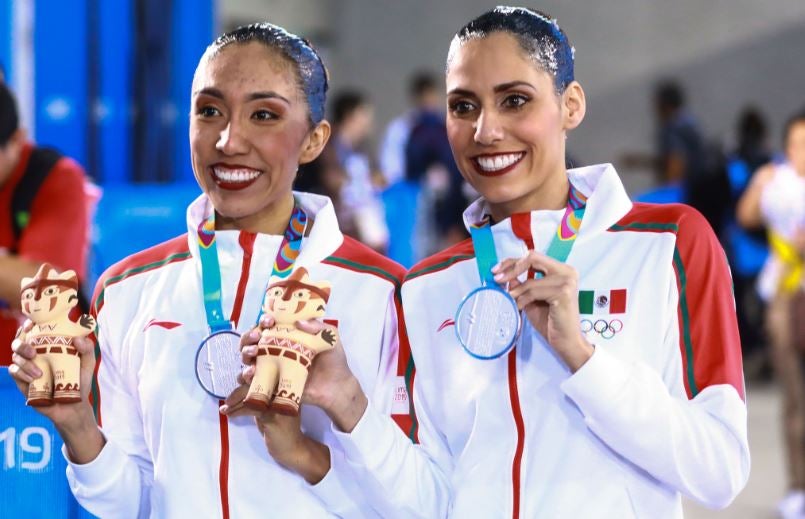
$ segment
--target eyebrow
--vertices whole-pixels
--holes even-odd
[[[533,85],[525,81],[519,80],[509,82],[496,85],[492,90],[497,93],[511,89],[520,86],[526,86],[532,89],[536,90]]]
[[[520,80],[516,80],[509,82],[500,84],[493,87],[493,91],[496,93],[500,93],[519,86],[526,86],[533,90],[537,89],[530,83]],[[465,89],[457,88],[448,92],[448,95],[473,96],[477,95],[473,92]]]
[[[247,101],[251,101],[265,99],[277,99],[283,101],[287,104],[291,104],[289,100],[283,96],[273,91],[262,91],[260,92],[254,92],[247,95]],[[220,99],[224,99],[224,95],[219,89],[211,87],[207,87],[193,93],[194,96],[201,95],[208,95]]]

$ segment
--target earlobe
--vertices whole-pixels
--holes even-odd
[[[310,162],[319,156],[329,139],[331,132],[331,127],[328,121],[322,120],[311,131],[306,138],[304,143],[302,152],[299,159],[299,164],[305,164]]]
[[[568,85],[563,95],[563,101],[565,112],[565,129],[570,130],[574,129],[583,121],[586,111],[586,100],[584,92],[581,86],[578,82],[574,81]]]

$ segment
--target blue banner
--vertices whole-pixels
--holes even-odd
[[[83,164],[87,164],[87,129],[88,123],[87,88],[87,0],[75,0],[68,2],[61,0],[35,0],[34,11],[35,125],[37,142],[42,145],[54,146]]]
[[[25,404],[25,398],[18,390],[6,367],[0,367],[0,517],[10,517],[46,519],[81,519],[94,517],[80,507],[71,494],[65,475],[66,463],[61,452],[62,442],[50,421]]]
[[[0,74],[5,73],[5,83],[10,83],[11,63],[12,59],[11,54],[11,42],[13,17],[12,10],[12,0],[0,0],[0,69]]]

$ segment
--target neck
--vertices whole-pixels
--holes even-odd
[[[517,199],[501,203],[488,203],[492,217],[497,223],[517,213],[527,213],[539,210],[556,210],[563,209],[567,206],[570,183],[563,167],[561,175],[555,175],[555,181],[544,183],[533,191]]]
[[[242,217],[226,217],[217,212],[215,218],[215,226],[216,230],[238,230],[256,233],[275,235],[282,235],[285,231],[290,220],[294,205],[294,201],[293,194],[289,192],[288,196],[271,204],[258,213]]]

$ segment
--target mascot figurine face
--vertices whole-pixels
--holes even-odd
[[[78,288],[78,280],[74,271],[70,270],[60,274],[48,264],[43,264],[33,278],[23,278],[21,284],[21,302],[22,312],[34,322],[38,324],[52,321],[68,314],[72,308],[78,304],[77,292]]]
[[[296,322],[321,317],[325,314],[325,307],[330,295],[330,284],[326,282],[313,282],[309,279],[306,269],[298,268],[286,279],[272,283],[267,290],[263,310],[266,313],[273,316],[277,323],[292,325]]]
[[[272,327],[262,328],[255,365],[255,370],[249,391],[244,401],[246,406],[256,410],[270,409],[278,413],[297,416],[308,374],[308,369],[317,353],[334,348],[338,333],[331,329],[324,329],[314,334],[296,328],[296,322],[323,317],[330,294],[330,284],[326,282],[315,282],[309,279],[306,269],[299,267],[288,278],[275,281],[268,286],[264,300],[263,311],[275,319]]]

